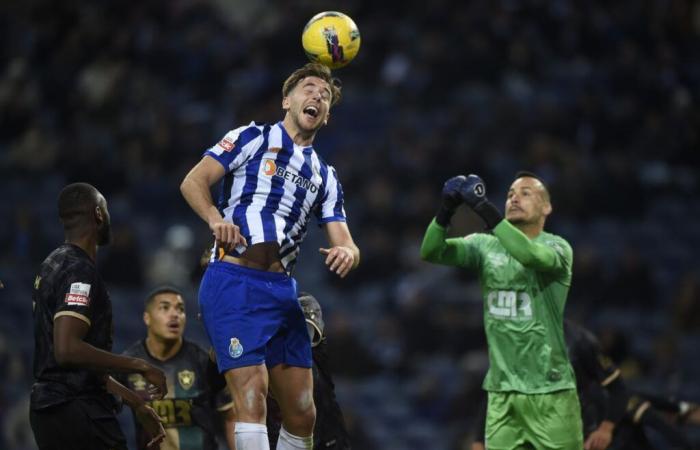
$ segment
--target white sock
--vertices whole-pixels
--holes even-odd
[[[313,436],[301,437],[290,434],[283,426],[280,429],[279,438],[277,443],[276,450],[311,450],[313,447]]]
[[[257,423],[235,422],[235,433],[236,450],[270,450],[266,425]]]

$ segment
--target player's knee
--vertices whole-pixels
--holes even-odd
[[[308,395],[304,393],[298,397],[296,401],[291,404],[289,409],[286,412],[284,419],[285,424],[289,425],[289,431],[295,434],[302,435],[306,432],[312,432],[316,417],[316,410],[311,391],[309,391]]]
[[[266,415],[266,395],[262,390],[253,388],[239,390],[234,396],[234,403],[236,406],[236,413],[240,421],[256,423],[264,423]]]

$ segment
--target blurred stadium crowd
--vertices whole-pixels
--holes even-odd
[[[113,298],[115,313],[115,350],[120,351],[142,335],[141,310],[143,293],[158,282],[174,282],[188,292],[189,336],[205,345],[204,332],[195,317],[200,255],[210,242],[207,227],[187,208],[178,191],[179,181],[205,150],[230,129],[250,121],[279,121],[281,84],[288,73],[306,62],[299,42],[302,26],[315,12],[334,8],[352,15],[363,36],[359,58],[336,74],[343,80],[344,98],[317,139],[316,150],[338,169],[346,195],[349,224],[363,253],[361,268],[343,282],[328,274],[316,252],[323,233],[312,229],[295,271],[302,289],[314,293],[324,307],[340,397],[360,449],[465,449],[487,363],[479,288],[472,275],[419,262],[418,250],[424,230],[434,214],[443,180],[458,173],[478,172],[486,181],[492,198],[501,205],[513,174],[524,167],[546,178],[553,194],[554,213],[547,228],[571,241],[575,254],[574,279],[566,314],[594,330],[633,388],[700,401],[700,343],[700,199],[700,3],[689,0],[554,1],[542,0],[446,0],[390,2],[348,1],[332,6],[319,0],[153,0],[138,2],[25,0],[0,2],[0,269],[2,312],[0,319],[0,448],[33,449],[26,411],[32,359],[31,289],[38,264],[62,239],[54,202],[66,182],[88,181],[108,197],[114,225],[114,244],[101,251],[99,263]],[[461,212],[454,223],[456,235],[479,229],[479,220]]]

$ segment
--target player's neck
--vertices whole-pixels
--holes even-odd
[[[97,242],[94,236],[82,234],[83,235],[77,236],[72,234],[66,233],[65,238],[65,242],[79,247],[86,252],[93,262],[96,260],[97,246]]]
[[[174,340],[167,340],[161,339],[149,333],[145,341],[147,349],[151,356],[161,361],[165,361],[171,358],[177,354],[181,348],[184,340],[181,338]]]
[[[284,128],[287,133],[291,138],[296,145],[307,147],[312,145],[315,136],[315,132],[307,133],[303,132],[294,122],[290,113],[286,114],[282,124]]]
[[[534,239],[542,233],[543,229],[543,224],[537,223],[519,223],[515,224],[516,229],[517,228],[530,239]]]

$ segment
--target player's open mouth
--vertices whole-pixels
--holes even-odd
[[[316,118],[318,114],[318,109],[314,106],[308,106],[303,109],[303,113],[308,115],[314,118]]]
[[[167,324],[167,328],[171,331],[179,331],[180,327],[179,323],[175,322],[172,322]]]

